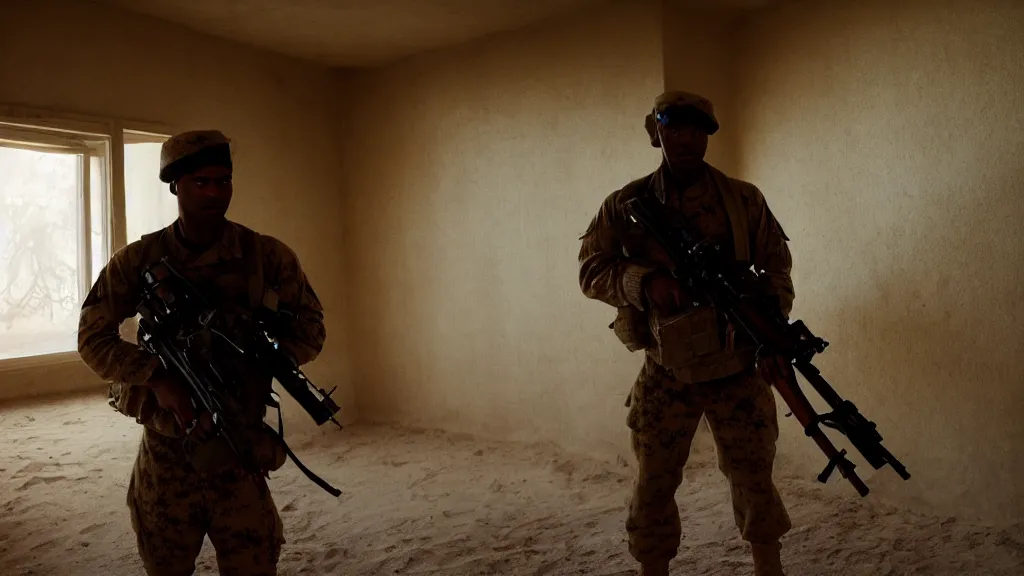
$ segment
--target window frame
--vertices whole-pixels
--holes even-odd
[[[107,175],[107,191],[106,206],[109,213],[102,221],[108,227],[110,243],[108,257],[126,245],[127,231],[125,196],[124,159],[125,133],[135,133],[147,136],[162,136],[177,133],[172,127],[160,122],[67,112],[15,104],[0,103],[0,122],[20,126],[28,133],[43,139],[49,138],[44,131],[33,133],[33,129],[93,135],[105,138],[110,148],[102,165]],[[64,364],[84,364],[77,350],[12,358],[0,359],[0,377],[7,373]],[[92,280],[91,259],[86,257],[85,274],[86,292],[91,286]],[[91,219],[91,205],[87,197],[81,218]],[[85,161],[82,178],[89,179],[90,162]],[[85,234],[86,249],[91,253],[91,234]],[[45,146],[33,147],[27,148],[47,151]],[[89,181],[85,180],[84,190],[88,191]]]

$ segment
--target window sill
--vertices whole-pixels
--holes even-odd
[[[12,371],[65,364],[82,363],[82,360],[78,352],[74,351],[62,352],[22,357],[10,358],[0,360],[0,373]]]
[[[0,402],[33,397],[65,394],[91,390],[103,390],[104,383],[82,360],[78,352],[66,352],[27,357],[0,360]]]

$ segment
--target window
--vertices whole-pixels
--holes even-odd
[[[169,136],[130,131],[124,131],[124,173],[126,242],[130,243],[140,239],[145,234],[167,227],[178,218],[177,197],[170,193],[168,185],[159,180],[160,153],[162,144]],[[119,329],[122,338],[128,342],[137,343],[138,322],[140,315],[124,320]]]
[[[0,122],[0,360],[76,350],[79,313],[82,301],[110,254],[111,243],[109,174],[110,140],[107,135],[60,130]]]
[[[167,227],[178,218],[177,198],[169,190],[168,185],[158,179],[161,144],[169,137],[141,132],[124,131],[125,210],[126,239],[129,243],[139,239],[143,235]]]
[[[158,178],[161,145],[170,131],[161,125],[117,120],[49,112],[0,104],[0,364],[24,365],[20,359],[77,352],[77,326],[82,302],[113,252],[145,234],[166,227],[177,218],[177,199]],[[121,323],[121,335],[131,342],[135,337],[134,318]],[[123,174],[123,179],[111,177],[115,169]]]

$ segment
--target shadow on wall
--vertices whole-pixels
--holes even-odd
[[[793,240],[796,316],[833,344],[818,363],[835,388],[877,423],[886,443],[915,477],[905,483],[889,470],[873,476],[863,463],[859,467],[879,498],[889,495],[944,511],[996,521],[1024,518],[1024,493],[1017,481],[1024,473],[1018,454],[1024,435],[1020,414],[1024,411],[1023,280],[1021,268],[1024,172],[1020,158],[1024,134],[1021,62],[1024,16],[1020,2],[981,0],[974,2],[906,0],[897,4],[866,1],[789,3],[760,12],[740,27],[736,76],[741,129],[740,176],[761,186]],[[780,452],[806,476],[820,472],[824,459],[793,422],[783,421]]]
[[[351,133],[361,135],[349,141],[344,157],[353,168],[347,171],[350,189],[359,192],[345,195],[345,214],[360,217],[347,217],[343,245],[349,278],[350,302],[357,303],[350,316],[349,355],[353,360],[353,386],[362,392],[356,396],[357,411],[362,414],[368,407],[367,398],[400,411],[406,407],[419,405],[415,398],[396,396],[399,389],[387,383],[413,378],[408,372],[416,373],[423,350],[414,334],[429,332],[415,313],[423,308],[412,305],[424,296],[409,263],[423,262],[429,248],[409,237],[408,231],[415,228],[409,220],[424,212],[408,207],[423,200],[422,196],[405,196],[403,191],[413,188],[422,192],[429,189],[422,182],[423,174],[398,169],[370,170],[366,167],[387,166],[380,158],[392,158],[395,164],[415,156],[423,135],[416,133],[417,123],[405,123],[401,138],[395,138],[391,131],[379,129],[388,117],[395,124],[394,113],[415,117],[419,100],[402,101],[400,96],[383,93],[373,81],[371,73],[352,73],[346,78],[353,95],[348,103],[349,110],[359,110],[360,114],[342,113]],[[389,323],[379,316],[383,310],[402,321]],[[416,393],[411,386],[406,392]]]
[[[1005,173],[991,172],[969,189],[954,187],[902,192],[931,199],[971,197],[969,201],[953,201],[945,212],[930,211],[925,231],[913,239],[899,222],[880,231],[891,264],[867,283],[869,295],[851,294],[828,303],[828,309],[795,314],[832,345],[815,363],[841,396],[855,403],[863,415],[877,424],[884,444],[914,476],[906,483],[888,466],[876,473],[837,432],[828,433],[839,448],[847,447],[873,492],[869,498],[897,499],[948,514],[977,518],[1014,520],[1021,518],[1024,491],[1010,464],[1019,452],[1024,410],[1021,363],[1024,354],[1024,332],[1016,303],[1024,300],[1024,281],[1018,268],[991,256],[1007,250],[1005,236],[976,236],[979,227],[1005,231],[1022,215],[1019,207],[1006,207],[1006,201],[1024,193],[1024,167],[1005,164],[1013,168]],[[791,417],[781,421],[781,460],[805,476],[818,473],[827,462]],[[820,413],[828,409],[804,380],[800,381]],[[971,277],[979,257],[989,259],[992,266]],[[801,271],[804,284],[815,281],[814,271]],[[1011,293],[1000,292],[1000,287],[1010,287]],[[849,266],[859,266],[856,257]]]
[[[526,59],[522,39],[497,41],[421,58],[370,76],[367,86],[349,85],[367,100],[353,105],[356,117],[350,146],[344,232],[352,305],[352,351],[359,401],[368,416],[508,436],[527,435],[596,450],[620,446],[626,437],[622,402],[639,366],[606,329],[612,310],[584,300],[575,281],[577,238],[606,192],[657,165],[643,138],[641,119],[660,83],[661,65],[643,70],[662,44],[649,38],[653,16],[636,17],[635,35],[610,49],[604,23],[593,35],[607,51],[596,58],[594,41],[566,43],[565,28],[547,30]],[[830,6],[808,19],[786,11],[756,22],[755,42],[735,56],[737,100],[722,103],[742,139],[736,175],[760,185],[794,241],[797,316],[834,344],[818,363],[838,391],[878,424],[888,446],[915,476],[905,483],[888,470],[877,476],[860,467],[876,495],[911,498],[981,516],[1020,515],[1013,442],[1020,440],[1020,272],[1006,264],[1020,254],[1017,198],[1022,184],[1013,151],[1020,138],[1010,129],[995,136],[997,146],[971,130],[1009,110],[1005,88],[979,97],[962,86],[981,86],[992,74],[972,69],[973,43],[953,55],[954,81],[934,83],[950,69],[926,67],[948,46],[945,21],[929,28],[916,21],[895,25],[882,8],[857,29]],[[817,476],[824,459],[792,420],[782,420],[780,453],[804,478]],[[685,79],[692,90],[724,91],[731,82],[710,76],[715,66],[706,67],[708,77]],[[577,44],[578,59],[551,60],[549,55]],[[922,108],[922,93],[941,105]],[[899,51],[885,33],[906,44]],[[908,31],[923,36],[906,45]]]
[[[355,155],[347,184],[345,245],[351,253],[352,339],[361,417],[530,441],[557,439],[564,446],[606,456],[628,449],[623,401],[639,369],[640,358],[628,355],[607,328],[615,310],[584,298],[577,281],[579,238],[606,194],[655,168],[657,152],[646,138],[642,120],[662,87],[659,9],[654,2],[617,2],[599,11],[425,55],[365,75],[364,82],[349,85],[364,101],[353,106]]]

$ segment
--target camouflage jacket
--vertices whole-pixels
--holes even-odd
[[[656,198],[676,220],[685,220],[683,216],[666,203],[670,190],[666,169],[663,165],[652,174],[632,182],[607,196],[582,238],[579,256],[579,283],[585,296],[618,308],[618,316],[611,326],[631,351],[642,349],[652,353],[651,314],[643,289],[643,281],[648,272],[667,266],[667,257],[656,241],[629,219],[624,205],[631,197],[646,196]],[[765,291],[777,295],[784,314],[789,314],[795,296],[791,276],[792,261],[785,232],[771,212],[761,192],[752,184],[728,177],[713,167],[707,166],[706,176],[700,184],[711,190],[724,208],[731,234],[726,244],[733,247],[738,265],[765,271]],[[754,344],[735,337],[735,329],[724,326],[721,348],[711,353],[700,355],[682,369],[675,369],[677,378],[685,382],[701,382],[731,375],[750,367],[755,355]]]
[[[222,240],[200,254],[191,252],[177,239],[176,224],[143,237],[116,252],[101,272],[83,304],[78,332],[78,348],[83,361],[102,378],[110,382],[111,405],[150,428],[169,436],[180,436],[182,432],[171,414],[158,406],[152,391],[138,385],[146,382],[159,364],[157,357],[121,337],[119,328],[125,320],[134,321],[140,300],[141,273],[149,265],[165,257],[217,307],[216,328],[237,339],[254,311],[270,297],[276,296],[279,308],[291,311],[296,318],[279,339],[301,365],[314,360],[322,349],[326,336],[321,303],[306,277],[294,252],[276,238],[258,234],[239,224],[228,222]],[[232,367],[244,382],[239,396],[247,419],[256,420],[266,414],[265,402],[273,381],[268,375],[248,373],[243,363]]]

